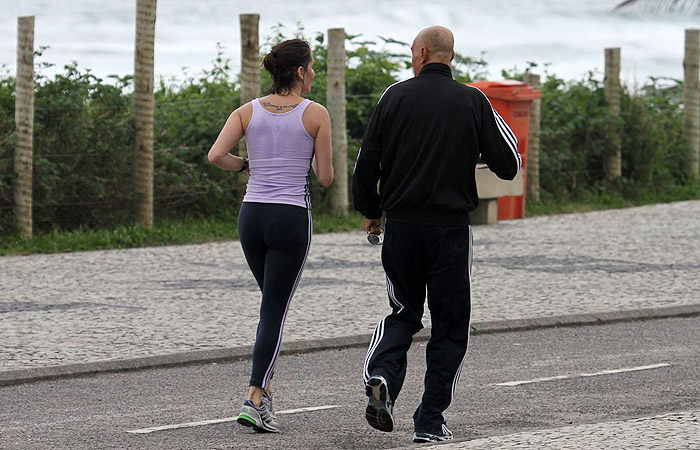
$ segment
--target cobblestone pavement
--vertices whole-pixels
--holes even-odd
[[[554,429],[519,433],[501,436],[477,439],[463,442],[455,442],[419,447],[423,450],[487,450],[500,449],[504,450],[525,449],[587,449],[626,450],[634,448],[660,450],[700,449],[700,410],[691,411],[638,419],[572,426]],[[418,448],[414,446],[405,449]]]
[[[43,255],[0,257],[0,371],[127,358],[253,344],[260,295],[243,257],[238,241],[211,244]],[[700,285],[700,200],[617,210],[530,218],[474,227],[473,321],[531,318],[697,304]],[[285,330],[285,342],[371,333],[377,321],[389,311],[379,247],[369,245],[360,232],[315,235],[307,266],[288,315]]]

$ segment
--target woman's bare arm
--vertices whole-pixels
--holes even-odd
[[[331,126],[330,117],[325,107],[318,104],[313,104],[314,109],[312,111],[314,122],[318,123],[318,130],[315,137],[314,153],[314,157],[312,161],[312,167],[319,181],[323,187],[329,187],[333,180],[334,175],[332,163],[332,153]]]
[[[245,133],[245,129],[243,125],[243,119],[244,108],[250,105],[246,104],[232,112],[214,143],[208,153],[208,160],[212,163],[225,170],[239,171],[243,168],[244,162],[243,158],[231,154],[230,152],[243,137]]]

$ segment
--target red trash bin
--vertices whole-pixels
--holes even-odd
[[[498,198],[498,220],[523,218],[525,211],[527,146],[529,133],[529,113],[532,100],[540,98],[542,94],[523,82],[515,80],[504,80],[502,81],[487,81],[468,83],[468,85],[478,88],[487,96],[494,108],[508,124],[515,134],[518,141],[518,150],[523,159],[523,195],[502,197]]]

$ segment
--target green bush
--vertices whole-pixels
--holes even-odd
[[[603,83],[590,74],[586,80],[566,82],[555,77],[549,77],[542,86],[540,179],[543,196],[556,202],[579,201],[604,192],[603,155],[616,130],[621,131],[622,178],[618,195],[633,201],[646,196],[663,195],[685,184],[682,168],[685,160],[685,143],[682,130],[683,118],[681,106],[678,101],[679,86],[661,90],[654,81],[635,94],[623,89],[620,118],[615,118],[610,114],[605,100]]]
[[[602,87],[592,78],[583,82],[567,83],[555,77],[549,77],[542,86],[540,174],[540,185],[544,194],[556,198],[579,198],[586,192],[600,188],[603,179],[602,164],[602,156],[608,136],[609,129],[608,124],[612,119],[606,106]]]
[[[62,228],[97,227],[128,221],[131,194],[127,180],[130,174],[130,160],[133,130],[131,97],[123,92],[129,80],[116,80],[116,84],[107,84],[87,71],[81,73],[75,63],[65,67],[65,72],[50,80],[40,77],[37,81],[35,102],[34,163],[34,224],[40,230],[49,230],[56,224]]]
[[[687,155],[686,142],[683,136],[683,122],[682,105],[679,99],[682,90],[679,84],[667,89],[659,89],[653,81],[646,89],[646,94],[641,96],[623,95],[622,116],[624,125],[622,137],[623,177],[628,183],[624,193],[627,197],[649,194],[661,194],[687,182],[684,169]]]
[[[131,194],[124,180],[128,173],[131,138],[133,131],[131,120],[131,100],[123,92],[124,84],[120,79],[114,84],[106,84],[88,71],[80,72],[75,63],[65,67],[65,72],[50,80],[38,74],[36,78],[34,136],[34,222],[37,230],[47,230],[56,225],[69,229],[79,227],[99,227],[127,220],[129,214],[125,212]],[[12,181],[14,145],[14,93],[6,92],[14,86],[14,79],[5,76],[0,82],[0,151],[3,167],[0,183],[0,231],[5,233],[14,230],[12,212]]]
[[[156,107],[154,122],[154,167],[155,205],[157,214],[174,217],[185,215],[213,215],[230,214],[231,205],[236,199],[236,173],[221,170],[207,162],[206,155],[230,113],[238,107],[240,97],[237,83],[233,79],[229,60],[224,58],[220,47],[212,69],[204,71],[198,78],[190,77],[180,83],[160,81],[155,93]]]
[[[13,134],[15,126],[14,119],[14,103],[15,79],[6,72],[0,75],[0,235],[7,235],[13,233],[15,230],[13,218],[13,206],[14,201],[12,188],[13,180],[14,143]]]
[[[685,151],[680,83],[664,89],[654,78],[637,93],[623,92],[622,113],[619,119],[612,118],[606,105],[602,83],[592,73],[585,80],[567,81],[547,75],[542,88],[540,171],[543,201],[552,203],[583,202],[597,197],[613,205],[650,199],[694,198],[699,189],[684,178]],[[34,218],[37,231],[91,229],[131,225],[132,221],[132,197],[133,105],[131,77],[103,80],[72,63],[52,79],[36,74],[36,95],[34,185]],[[239,83],[220,47],[211,68],[181,81],[159,79],[155,89],[154,195],[156,217],[161,220],[180,220],[186,217],[230,218],[236,199],[236,174],[221,170],[207,162],[206,154],[231,111],[239,105]],[[381,94],[410,66],[408,45],[388,39],[376,43],[348,35],[348,66],[346,73],[348,148],[348,170],[351,175],[366,123]],[[0,74],[0,237],[16,233],[13,222],[14,78],[6,71]],[[617,129],[621,131],[623,175],[617,195],[607,193],[603,180],[603,153]],[[309,98],[326,105],[327,53],[322,33],[311,38],[316,76]],[[462,83],[484,78],[487,64],[484,60],[457,55],[453,69],[455,78]],[[327,195],[312,176],[314,207],[320,214],[328,210]],[[284,37],[281,25],[263,46],[263,53]],[[381,46],[388,43],[405,47],[403,54],[394,54]],[[269,86],[269,75],[261,69],[262,90]],[[512,78],[521,78],[523,74],[515,69],[503,73]],[[303,38],[303,29],[297,29],[296,35]]]

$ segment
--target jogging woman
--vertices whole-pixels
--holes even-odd
[[[323,106],[301,97],[309,91],[315,76],[312,53],[308,42],[296,38],[279,43],[264,57],[263,65],[272,77],[272,85],[267,96],[255,99],[237,109],[231,114],[208,154],[209,161],[222,169],[250,173],[238,220],[238,230],[244,255],[262,293],[260,314],[253,354],[253,363],[248,396],[236,421],[260,432],[278,432],[279,428],[272,407],[270,384],[281,345],[283,328],[290,302],[298,285],[309,250],[312,232],[311,205],[309,175],[312,168],[321,184],[327,188],[333,180],[330,116]],[[228,153],[246,135],[249,160]]]

